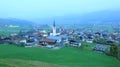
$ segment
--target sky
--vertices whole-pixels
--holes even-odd
[[[106,10],[111,9],[119,9],[120,7],[120,0],[0,0],[0,18],[14,18],[25,19],[29,20],[37,18],[46,18],[60,16],[68,15],[73,14],[83,14],[91,12]]]

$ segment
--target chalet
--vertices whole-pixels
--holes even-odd
[[[57,40],[53,39],[43,39],[43,43],[44,42],[48,44],[56,44],[57,42]]]
[[[15,36],[11,36],[11,41],[14,43],[12,44],[20,45],[18,44],[24,41],[25,42],[24,40],[27,38],[17,35]]]
[[[113,44],[115,42],[111,40],[108,40],[105,42],[109,45]]]
[[[14,34],[10,34],[10,36],[15,37],[13,36],[17,36],[17,35],[15,32]]]
[[[40,40],[38,44],[38,45],[42,46],[46,46],[47,44],[44,42],[46,41]]]
[[[39,44],[39,41],[36,39],[29,39],[26,41],[26,45],[30,46],[28,45],[30,45],[34,46]]]
[[[81,42],[76,40],[69,40],[70,45],[74,47],[80,47],[81,46]]]
[[[43,41],[39,41],[39,45],[49,47],[47,48],[52,48],[56,46],[57,40],[52,39],[48,39],[44,38],[44,39],[41,40]]]
[[[91,43],[93,43],[93,38],[94,38],[92,34],[87,34],[86,42]]]
[[[58,41],[57,42],[57,43],[61,43],[59,42],[63,41],[61,40],[67,36],[50,36],[46,38],[51,39]]]
[[[93,43],[93,40],[86,40],[87,43]]]
[[[27,42],[27,40],[26,39],[22,39],[21,41],[20,39],[20,43],[22,43],[26,44]]]
[[[0,38],[1,42],[0,43],[2,44],[7,43],[8,44],[12,44],[11,38],[9,37],[3,36]]]
[[[105,52],[105,51],[110,49],[109,45],[107,45],[97,44],[93,49],[94,51]]]

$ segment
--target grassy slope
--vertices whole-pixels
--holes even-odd
[[[66,47],[59,50],[53,50],[42,48],[37,47],[35,48],[23,48],[14,46],[10,45],[12,46],[6,45],[0,45],[0,59],[19,59],[24,60],[37,61],[49,63],[60,65],[62,65],[72,67],[81,67],[79,66],[86,67],[98,67],[96,66],[100,67],[98,66],[107,67],[120,67],[120,62],[115,58],[108,56],[106,56],[106,55],[93,52],[90,48],[86,48],[82,50],[81,50],[78,48]]]
[[[45,63],[46,62],[34,61],[26,60],[12,59],[0,59],[0,67],[61,67],[61,66],[53,64]]]

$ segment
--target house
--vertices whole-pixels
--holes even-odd
[[[81,42],[77,40],[69,40],[70,45],[74,47],[80,47],[81,46]]]
[[[26,39],[22,39],[21,41],[20,39],[20,43],[22,43],[26,44],[27,42],[27,40]]]
[[[26,41],[26,45],[29,46],[30,45],[35,46],[39,44],[39,41],[36,39],[29,39]]]
[[[48,48],[52,48],[56,46],[57,40],[51,39],[47,39],[46,38],[42,39],[40,42],[39,40],[39,45],[44,46],[46,46]]]
[[[87,43],[93,43],[93,40],[86,40]]]
[[[46,46],[46,43],[42,40],[40,40],[38,44],[38,45],[42,46]]]
[[[106,43],[109,45],[111,45],[115,42],[111,40],[107,40]]]
[[[108,45],[97,44],[93,49],[94,51],[105,52],[106,50],[110,50],[110,46]]]
[[[47,39],[56,40],[57,43],[60,43],[62,41],[62,37],[60,36],[50,36],[48,37],[47,38]]]
[[[0,40],[1,44],[7,43],[8,44],[12,44],[11,38],[9,37],[3,36],[0,38],[1,42]]]
[[[48,39],[44,38],[43,41],[44,42],[48,44],[56,44],[57,42],[57,40],[53,39]]]

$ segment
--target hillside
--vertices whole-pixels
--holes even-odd
[[[29,26],[33,25],[33,22],[32,22],[25,20],[18,19],[14,18],[0,18],[0,25],[18,25],[22,26],[29,25]]]
[[[120,22],[120,10],[105,10],[107,11],[102,11],[90,13],[82,16],[81,15],[80,20],[83,22],[94,22],[92,23],[96,22],[103,23],[105,22],[110,23],[111,22],[116,23]]]
[[[24,60],[16,59],[0,59],[0,67],[65,67],[63,66],[57,65],[43,62],[37,61]]]
[[[19,66],[23,67],[22,66],[28,67],[32,65],[35,67],[37,67],[39,64],[44,65],[44,64],[46,65],[41,67],[48,67],[48,65],[55,67],[59,67],[59,65],[63,67],[63,66],[72,67],[120,67],[120,60],[119,62],[116,58],[109,56],[105,55],[105,54],[94,52],[92,50],[92,46],[93,48],[94,44],[88,44],[84,43],[87,45],[90,45],[82,50],[80,48],[66,47],[59,50],[52,50],[44,48],[37,47],[29,48],[24,48],[11,45],[0,45],[0,65],[3,65],[5,67],[5,65],[7,65],[6,67],[9,65],[20,67]],[[7,62],[10,60],[12,62]],[[18,64],[15,63],[18,62]],[[25,63],[27,64],[24,64]],[[37,66],[34,66],[35,65]]]

